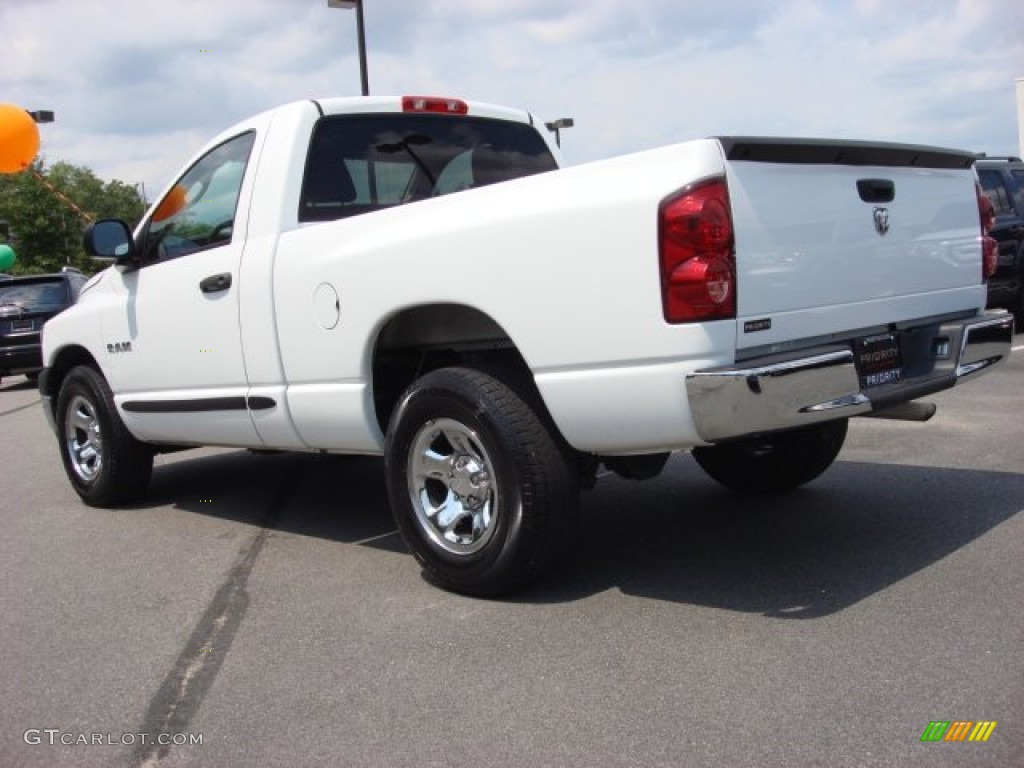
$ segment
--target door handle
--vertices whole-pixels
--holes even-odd
[[[213,275],[204,278],[199,284],[200,290],[204,293],[212,293],[226,290],[232,285],[232,276],[229,272]]]

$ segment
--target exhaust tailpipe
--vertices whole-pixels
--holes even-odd
[[[907,421],[925,422],[932,418],[937,410],[937,406],[933,403],[916,402],[912,401],[869,413],[863,415],[866,417]]]

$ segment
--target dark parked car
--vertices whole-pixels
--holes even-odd
[[[41,345],[41,331],[45,322],[74,303],[88,278],[76,270],[66,267],[61,273],[18,277],[0,276],[0,378],[14,374],[24,374],[33,380],[42,368]]]
[[[1016,314],[1018,331],[1024,330],[1024,162],[1019,157],[983,158],[975,164],[983,190],[993,205],[996,219],[991,235],[997,240],[999,247],[999,261],[997,271],[988,282],[988,306],[1007,308]]]

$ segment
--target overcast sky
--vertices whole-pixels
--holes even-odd
[[[1014,79],[1024,76],[1024,2],[1015,0],[539,0],[364,0],[371,93],[458,96],[527,108],[545,120],[571,115],[577,125],[562,135],[567,161],[576,163],[708,135],[751,134],[863,138],[936,144],[995,154],[1018,153]],[[166,185],[183,161],[216,133],[243,118],[278,104],[310,97],[359,94],[355,12],[328,9],[326,0],[0,0],[0,23],[5,47],[0,62],[0,101],[56,111],[56,123],[41,126],[43,157],[91,166],[102,178],[144,183],[150,198]]]

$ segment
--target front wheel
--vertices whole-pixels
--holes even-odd
[[[94,368],[80,365],[70,371],[61,384],[57,401],[56,420],[62,460],[67,475],[73,487],[87,505],[107,507],[134,501],[145,493],[151,476],[153,461],[153,449],[132,437],[119,417],[107,382]]]
[[[555,563],[567,540],[578,504],[578,488],[572,464],[551,430],[533,407],[501,381],[474,369],[449,368],[431,372],[414,383],[403,396],[389,423],[385,456],[388,490],[393,515],[407,545],[424,569],[441,586],[465,594],[495,596],[525,585]]]
[[[777,493],[790,490],[811,481],[822,473],[832,464],[842,448],[847,432],[848,421],[844,419],[809,426],[752,439],[693,449],[693,456],[704,471],[715,480],[730,489],[745,493]]]

